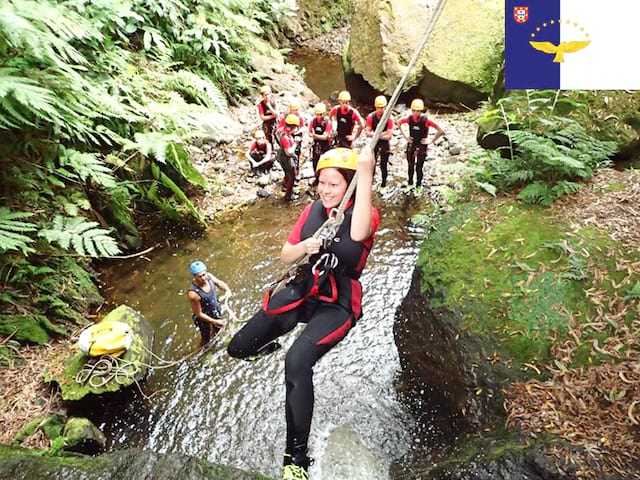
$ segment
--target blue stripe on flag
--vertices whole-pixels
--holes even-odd
[[[553,61],[554,55],[536,49],[530,45],[529,41],[550,42],[557,46],[560,42],[560,27],[558,23],[560,16],[560,0],[506,0],[505,19],[505,88],[510,89],[560,89],[560,63]],[[517,22],[514,13],[514,7],[528,7],[528,18],[522,23]]]

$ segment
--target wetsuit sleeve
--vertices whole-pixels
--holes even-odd
[[[249,147],[249,151],[252,152],[256,150],[257,146],[257,142],[253,141],[250,145]]]
[[[404,117],[397,121],[398,125],[405,124],[409,122],[409,117]]]
[[[326,122],[325,131],[326,134],[331,134],[331,133],[333,129],[331,121],[330,120]]]
[[[373,240],[373,236],[374,237],[379,225],[379,213],[377,209],[373,206],[372,205],[371,230],[371,240]]]
[[[305,208],[294,225],[294,226],[287,240],[292,245],[298,244],[301,240],[301,236],[302,228],[308,217],[312,207],[314,203],[309,203]]]
[[[437,124],[430,120],[427,120],[425,123],[425,125],[427,128],[432,127],[437,129],[441,129],[440,128]]]
[[[283,135],[281,138],[281,146],[286,150],[290,149],[292,147],[293,143],[290,136],[288,135]]]
[[[372,115],[368,115],[366,119],[366,126],[372,129],[373,128],[373,124]]]

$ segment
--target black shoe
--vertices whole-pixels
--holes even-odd
[[[256,354],[248,357],[244,358],[245,361],[251,362],[255,361],[276,351],[281,349],[281,344],[277,341],[274,340],[259,349]]]

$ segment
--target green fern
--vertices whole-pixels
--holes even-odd
[[[31,223],[20,221],[34,215],[28,212],[13,212],[5,207],[0,207],[0,253],[12,250],[20,250],[25,255],[34,251],[29,245],[34,240],[23,234],[37,230],[37,226]]]
[[[215,84],[193,73],[186,70],[181,70],[168,76],[165,82],[165,87],[187,95],[192,100],[220,113],[226,113],[227,109],[227,102],[223,93]]]
[[[60,157],[60,168],[55,171],[67,177],[76,177],[86,183],[90,178],[99,186],[105,188],[115,188],[117,184],[117,179],[113,175],[111,169],[104,164],[98,157],[97,154],[79,152],[71,149],[62,149]],[[70,168],[74,174],[71,174],[66,167]]]
[[[518,195],[517,198],[525,203],[532,204],[538,204],[547,206],[552,204],[555,199],[552,189],[549,185],[543,182],[536,182],[529,184],[522,189]]]
[[[151,169],[154,177],[162,183],[166,187],[170,189],[174,194],[186,207],[195,219],[203,225],[206,226],[207,224],[206,220],[184,193],[166,174],[164,174],[156,164],[152,164]]]
[[[100,257],[105,257],[117,255],[121,253],[116,241],[111,236],[108,230],[98,228],[98,222],[88,221],[83,217],[73,217],[67,218],[59,216],[55,216],[53,220],[52,228],[41,230],[37,235],[47,240],[50,243],[55,243],[65,250],[72,250],[81,256]]]

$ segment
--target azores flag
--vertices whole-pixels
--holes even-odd
[[[507,89],[532,89],[631,90],[640,89],[640,52],[637,45],[640,38],[640,0],[608,0],[604,2],[593,0],[506,0],[505,29],[505,85]]]

